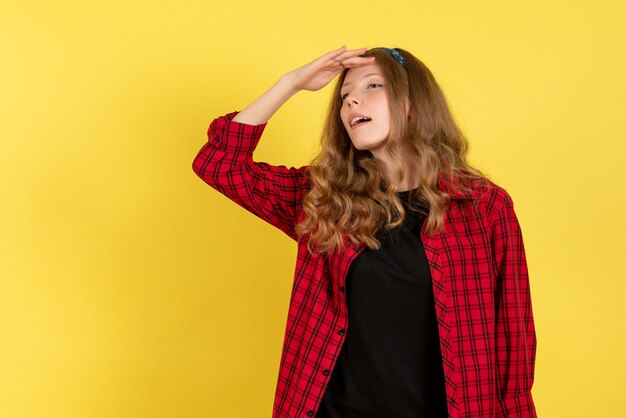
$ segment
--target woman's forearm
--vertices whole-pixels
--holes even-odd
[[[289,74],[284,74],[280,79],[258,98],[238,113],[231,121],[252,125],[258,125],[266,123],[277,110],[290,98],[300,90],[294,87]]]

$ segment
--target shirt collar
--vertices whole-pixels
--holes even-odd
[[[462,180],[457,176],[447,174],[442,171],[439,174],[438,183],[437,185],[440,190],[444,191],[453,199],[471,199],[475,197],[476,191],[473,184],[470,180]],[[471,188],[468,190],[463,190],[460,186],[460,184],[466,185]]]

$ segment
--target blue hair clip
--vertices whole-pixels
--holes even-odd
[[[392,57],[406,69],[407,67],[404,58],[400,52],[396,49],[384,48],[382,48],[386,53]]]

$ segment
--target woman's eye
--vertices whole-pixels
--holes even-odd
[[[368,87],[373,86],[378,86],[382,87],[382,84],[374,83],[372,83],[368,85]],[[348,95],[348,93],[344,93],[346,94],[340,96],[341,101],[345,100],[345,99]]]

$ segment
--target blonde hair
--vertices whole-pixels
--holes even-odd
[[[321,149],[309,166],[311,188],[303,199],[302,208],[307,217],[295,226],[297,235],[308,235],[308,252],[329,253],[342,249],[346,235],[354,242],[379,250],[380,242],[374,237],[381,228],[390,229],[402,224],[406,215],[397,194],[398,183],[386,184],[382,168],[369,150],[361,151],[354,147],[340,117],[341,103],[340,90],[348,70],[346,68],[339,76],[333,89],[321,137]],[[466,190],[465,182],[457,180],[486,179],[485,175],[467,162],[468,141],[454,121],[443,93],[429,69],[408,51],[397,49],[405,59],[406,69],[381,48],[372,48],[361,56],[373,56],[385,79],[390,113],[390,131],[384,148],[392,164],[392,172],[399,183],[405,175],[400,154],[403,142],[408,142],[418,165],[415,179],[420,186],[409,195],[410,208],[426,213],[417,205],[420,201],[428,207],[426,231],[432,233],[441,231],[450,195],[436,187],[440,174],[456,179],[455,186]],[[411,105],[410,118],[406,118],[404,105],[407,95]]]

